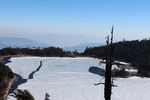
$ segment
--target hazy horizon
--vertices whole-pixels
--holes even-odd
[[[100,43],[106,43],[102,41],[106,40],[104,39],[106,38],[94,37],[88,37],[80,35],[68,35],[48,34],[43,35],[41,34],[36,35],[30,34],[32,35],[21,35],[23,36],[16,35],[12,36],[8,35],[1,35],[0,38],[25,38],[29,39],[42,43],[46,44],[48,46],[63,47],[71,47],[80,45],[85,44],[98,43],[102,44]]]

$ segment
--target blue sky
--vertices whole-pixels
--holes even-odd
[[[124,37],[126,40],[137,39],[148,38],[150,35],[150,1],[148,0],[0,0],[0,36],[28,36],[26,37],[34,36],[47,35],[51,36],[52,35],[72,35],[72,39],[75,35],[79,36],[83,36],[97,40],[95,41],[90,40],[89,42],[104,42],[104,37],[110,33],[111,25],[115,25],[115,37],[116,41],[122,40]],[[64,41],[57,41],[62,43]],[[100,38],[101,40],[95,38]],[[71,41],[70,44],[71,46]]]

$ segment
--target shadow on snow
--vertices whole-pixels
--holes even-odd
[[[92,73],[97,75],[104,76],[105,73],[104,69],[94,66],[91,66],[88,71]]]
[[[21,76],[15,73],[14,74],[18,79],[18,81],[13,85],[9,91],[9,94],[14,92],[18,87],[18,86],[27,82],[29,78],[30,79],[33,79],[34,74],[39,71],[42,66],[42,61],[40,61],[40,64],[36,70],[30,73],[28,78],[26,79],[25,79]]]

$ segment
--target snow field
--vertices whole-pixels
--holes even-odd
[[[100,65],[98,59],[82,57],[74,58],[70,58],[48,57],[17,57],[11,59],[12,62],[7,64],[14,72],[20,75],[24,78],[28,78],[28,76],[32,71],[36,70],[39,65],[40,65],[40,61],[42,61],[42,66],[40,70],[34,74],[34,78],[29,80],[28,81],[28,82],[23,84],[19,86],[19,89],[26,89],[30,91],[32,93],[36,100],[43,100],[45,96],[45,92],[46,93],[50,94],[50,99],[53,100],[104,100],[104,96],[103,94],[104,90],[104,86],[103,85],[99,85],[95,86],[94,84],[98,83],[103,77],[102,76],[91,73],[88,71],[90,67],[95,67],[104,68],[104,64]],[[148,100],[150,91],[150,79],[146,78],[133,77],[129,78],[117,78],[113,83],[119,87],[113,87],[112,96],[112,100]]]

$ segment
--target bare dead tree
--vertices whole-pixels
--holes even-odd
[[[106,64],[105,79],[105,83],[104,92],[104,96],[105,100],[111,100],[111,96],[112,86],[112,81],[111,77],[112,75],[111,71],[113,62],[113,33],[114,27],[112,26],[111,34],[111,38],[110,40],[108,35],[106,42],[107,43],[106,50]]]

